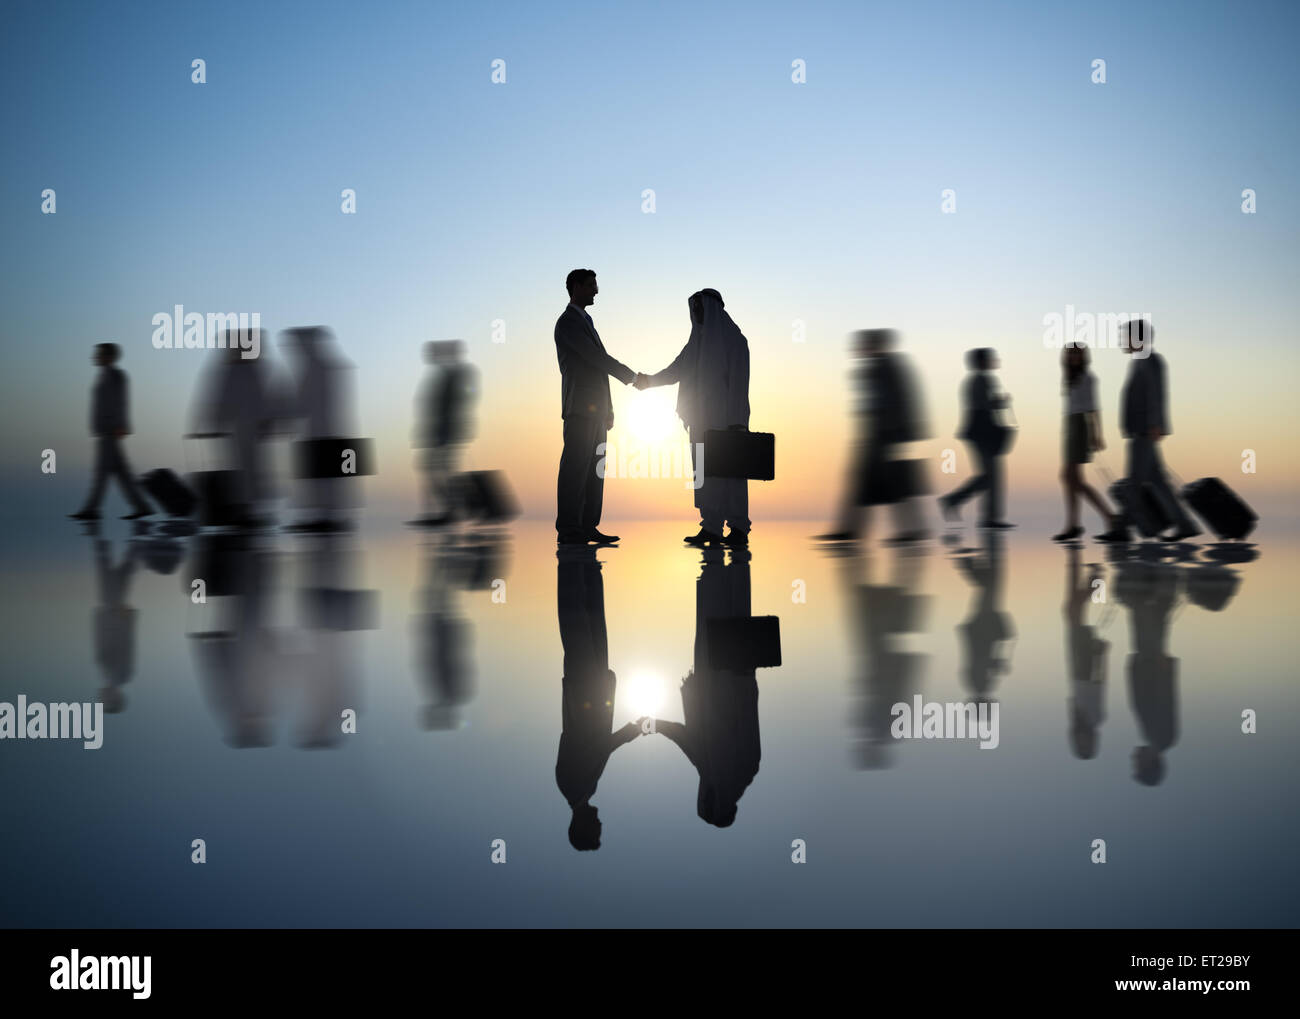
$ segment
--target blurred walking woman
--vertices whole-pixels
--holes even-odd
[[[1062,389],[1064,396],[1063,442],[1063,463],[1060,477],[1064,490],[1066,517],[1064,530],[1052,537],[1057,541],[1071,541],[1081,536],[1085,530],[1079,523],[1079,496],[1083,497],[1094,506],[1112,530],[1116,525],[1116,518],[1099,493],[1084,481],[1082,465],[1091,462],[1093,453],[1104,448],[1098,407],[1096,378],[1089,368],[1090,358],[1088,348],[1082,345],[1066,345],[1062,352]]]

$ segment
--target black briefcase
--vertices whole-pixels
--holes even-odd
[[[774,480],[774,434],[737,430],[706,430],[704,441],[704,477],[738,478],[754,480]]]
[[[1182,491],[1182,497],[1191,507],[1221,539],[1237,540],[1243,538],[1253,530],[1258,519],[1257,514],[1218,478],[1204,478],[1186,485]]]
[[[712,670],[746,672],[759,668],[781,666],[779,616],[742,617],[714,617],[706,620],[709,665]]]
[[[372,475],[376,473],[373,441],[369,439],[332,437],[303,440],[294,443],[294,474],[297,479],[324,479],[357,475]]]

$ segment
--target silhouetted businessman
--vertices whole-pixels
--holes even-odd
[[[1005,476],[1002,462],[1009,428],[998,419],[998,412],[1009,405],[1011,397],[998,391],[991,372],[1000,367],[996,352],[991,348],[976,348],[967,353],[968,375],[962,390],[964,413],[963,423],[957,437],[966,441],[971,448],[977,465],[977,472],[962,486],[938,500],[946,519],[957,520],[960,505],[980,492],[984,494],[981,527],[998,529],[1014,527],[1004,519],[1005,493]]]
[[[633,383],[636,373],[607,353],[586,309],[593,303],[598,289],[594,270],[574,269],[565,280],[571,302],[556,323],[554,335],[562,383],[563,451],[558,471],[556,531],[560,544],[618,541],[618,536],[602,534],[598,529],[603,501],[603,476],[597,471],[598,449],[614,422],[608,375],[613,375],[625,384]]]
[[[612,753],[641,734],[641,727],[633,721],[612,732],[616,676],[608,667],[608,649],[601,570],[594,548],[560,549],[557,570],[557,601],[560,633],[564,656],[562,684],[562,727],[555,770],[557,785],[573,811],[568,836],[576,850],[594,850],[600,848],[601,826],[597,809],[590,801]]]
[[[1167,387],[1164,361],[1153,349],[1154,330],[1150,323],[1137,318],[1120,327],[1126,330],[1125,352],[1131,359],[1121,398],[1121,432],[1128,441],[1126,453],[1126,477],[1134,493],[1140,494],[1145,484],[1174,526],[1174,530],[1162,538],[1167,541],[1180,541],[1200,533],[1200,529],[1185,512],[1169,485],[1158,445],[1159,441],[1171,433],[1167,410]],[[1097,537],[1106,541],[1127,541],[1132,520],[1122,505],[1117,526]]]
[[[896,329],[862,329],[854,334],[853,349],[858,428],[856,448],[836,531],[817,536],[826,541],[855,541],[864,531],[865,507],[892,504],[898,532],[889,540],[898,544],[921,540],[929,536],[916,498],[925,486],[921,461],[899,462],[899,451],[904,445],[930,437],[918,385],[907,359],[895,350],[899,338]]]
[[[101,369],[92,391],[90,431],[95,438],[95,459],[91,489],[82,508],[69,516],[81,520],[96,520],[100,516],[98,508],[110,475],[116,478],[124,495],[133,507],[133,512],[123,515],[123,519],[135,519],[150,515],[154,512],[140,494],[121,443],[123,438],[131,432],[129,416],[129,392],[127,376],[116,364],[120,357],[120,348],[114,343],[100,343],[94,348],[93,363]]]
[[[697,534],[685,538],[686,543],[699,546],[721,543],[737,546],[747,545],[749,529],[747,479],[701,476],[697,456],[709,430],[748,430],[750,410],[748,395],[750,376],[750,357],[747,340],[726,311],[720,292],[707,288],[692,294],[688,301],[691,329],[687,343],[669,366],[653,376],[639,375],[635,383],[639,389],[678,384],[677,414],[688,430],[693,470],[700,483],[695,490],[695,506],[700,510],[701,524]],[[731,528],[724,538],[724,522]]]
[[[426,526],[452,523],[461,507],[454,504],[451,480],[459,470],[464,450],[474,433],[474,408],[479,395],[478,369],[465,360],[463,340],[428,341],[423,347],[424,359],[431,369],[422,383],[416,398],[416,422],[412,443],[420,452],[419,468],[424,476],[423,506],[425,515],[418,521]]]

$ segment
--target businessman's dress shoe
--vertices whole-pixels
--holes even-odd
[[[719,534],[702,529],[696,534],[683,539],[686,544],[701,547],[708,544],[717,544],[723,542],[723,536]]]
[[[592,542],[604,544],[611,544],[619,541],[619,536],[605,534],[594,528],[588,533],[586,540]]]

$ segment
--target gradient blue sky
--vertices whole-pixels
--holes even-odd
[[[752,344],[752,426],[778,432],[783,476],[754,495],[764,513],[819,516],[834,498],[846,439],[845,333],[866,325],[899,326],[926,379],[937,450],[953,443],[962,350],[998,346],[1024,431],[1011,470],[1013,493],[1053,500],[1059,441],[1056,353],[1042,347],[1043,315],[1066,309],[1151,313],[1173,378],[1173,434],[1166,452],[1184,476],[1231,475],[1245,446],[1259,451],[1260,475],[1233,481],[1257,502],[1288,505],[1299,485],[1295,284],[1300,281],[1296,42],[1300,11],[1295,3],[748,4],[7,4],[3,62],[5,155],[0,197],[6,366],[3,459],[17,490],[77,499],[89,450],[84,429],[90,343],[121,342],[134,383],[136,468],[181,463],[178,435],[202,354],[152,350],[150,318],[159,310],[260,311],[267,329],[327,322],[358,364],[363,430],[378,439],[384,472],[374,494],[403,504],[414,487],[405,444],[422,340],[463,336],[485,379],[477,465],[507,468],[533,514],[552,513],[560,395],[551,334],[568,268],[596,267],[602,291],[593,313],[611,352],[637,370],[659,370],[686,339],[686,295],[714,285]],[[673,513],[682,498],[678,482],[608,485],[614,515]],[[1111,436],[1124,364],[1112,351],[1096,356]],[[40,478],[39,450],[60,450],[59,478]],[[357,189],[358,215],[338,211],[343,187]],[[57,189],[58,214],[41,215],[40,192]],[[957,190],[957,214],[940,214],[941,189]],[[1256,189],[1259,213],[1242,215],[1240,192]],[[1090,62],[1106,59],[1108,84],[1091,84]],[[492,59],[507,60],[507,84],[490,83]],[[641,214],[641,189],[657,190],[657,213]],[[207,60],[207,84],[190,83],[193,58]],[[807,61],[807,84],[791,84],[792,59]],[[620,415],[641,396],[615,386]],[[489,342],[492,320],[506,320],[506,343]],[[792,320],[807,322],[808,341],[792,343]]]

